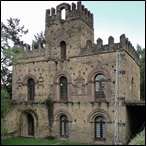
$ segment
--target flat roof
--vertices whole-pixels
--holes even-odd
[[[145,101],[135,101],[133,102],[129,101],[125,101],[125,105],[128,106],[145,106]]]

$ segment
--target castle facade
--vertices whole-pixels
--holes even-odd
[[[12,104],[13,108],[6,123],[11,131],[15,131],[17,136],[26,137],[42,138],[49,137],[54,137],[71,141],[86,142],[101,144],[114,144],[115,108],[116,63],[116,52],[119,52],[120,59],[119,82],[119,122],[121,126],[119,128],[119,140],[124,144],[128,143],[130,124],[125,103],[126,102],[135,102],[140,100],[140,74],[139,57],[131,43],[126,36],[122,34],[118,43],[114,43],[114,39],[111,35],[108,39],[108,44],[104,45],[102,39],[98,38],[96,43],[94,43],[94,30],[93,26],[94,16],[81,2],[77,2],[77,4],[73,3],[70,5],[66,3],[60,3],[57,7],[46,10],[45,31],[45,36],[46,44],[44,48],[40,43],[31,47],[27,47],[24,54],[20,54],[17,58],[19,63],[13,65],[13,91]],[[62,10],[65,9],[65,19],[62,19]]]

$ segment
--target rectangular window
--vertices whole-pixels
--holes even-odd
[[[62,122],[62,125],[61,129],[62,129],[61,133],[62,137],[65,133],[64,134],[65,130],[64,132],[65,129],[64,126],[64,122]]]
[[[104,98],[106,97],[106,82],[102,82],[101,85],[102,89],[101,87],[101,97]]]
[[[95,85],[95,94],[96,98],[100,98],[100,87],[99,82],[96,82]]]
[[[126,74],[126,71],[125,70],[122,70],[118,71],[118,74],[122,74],[122,75]]]
[[[60,80],[60,99],[63,101],[67,101],[68,91],[68,83],[66,77],[61,77]]]
[[[100,123],[96,123],[96,138],[100,138],[101,137],[100,134]]]
[[[68,122],[66,122],[66,136],[68,136]]]
[[[102,137],[105,138],[106,138],[106,124],[104,122],[102,125],[102,130],[103,132]]]

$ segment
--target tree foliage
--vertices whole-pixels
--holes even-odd
[[[18,54],[24,50],[23,48],[26,44],[21,41],[21,39],[22,35],[27,33],[28,31],[29,30],[24,30],[24,26],[20,27],[20,23],[19,25],[20,20],[16,18],[13,19],[11,18],[7,20],[7,24],[3,24],[5,23],[1,22],[1,119],[2,121],[9,111],[10,108],[9,103],[9,99],[11,98],[12,94],[12,73],[11,69],[12,63],[16,63],[17,62],[16,57]]]
[[[11,69],[12,63],[16,62],[16,58],[17,54],[23,51],[23,47],[26,45],[22,40],[21,42],[21,37],[29,32],[27,31],[29,30],[24,30],[24,26],[21,27],[20,24],[20,19],[16,18],[9,18],[11,19],[7,19],[7,24],[3,24],[5,23],[1,22],[1,86],[10,94],[10,98],[12,94],[12,74]]]
[[[37,35],[34,35],[36,43],[37,42],[39,41],[45,43],[45,37],[42,31],[40,32],[42,33],[37,33]]]
[[[32,41],[36,44],[41,43],[41,46],[44,48],[46,41],[45,42],[45,37],[42,31],[40,32],[42,33],[37,33],[35,36],[34,34],[35,40]]]
[[[137,51],[140,57],[139,62],[140,60],[140,96],[142,100],[145,100],[145,47],[144,49],[139,45],[137,43]]]
[[[3,87],[1,90],[1,118],[4,118],[7,114],[9,111],[9,105],[8,98],[9,100],[9,95],[7,91],[7,89],[6,91]]]

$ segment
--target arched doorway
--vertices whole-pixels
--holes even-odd
[[[32,115],[28,113],[27,115],[28,129],[28,135],[33,136],[34,136],[34,119]]]
[[[33,137],[31,136],[36,137],[38,134],[38,127],[37,129],[38,125],[38,117],[36,113],[37,112],[32,111],[34,110],[29,109],[24,111],[23,111],[20,118],[20,129],[21,127],[20,136],[22,137],[26,137],[30,136]]]

